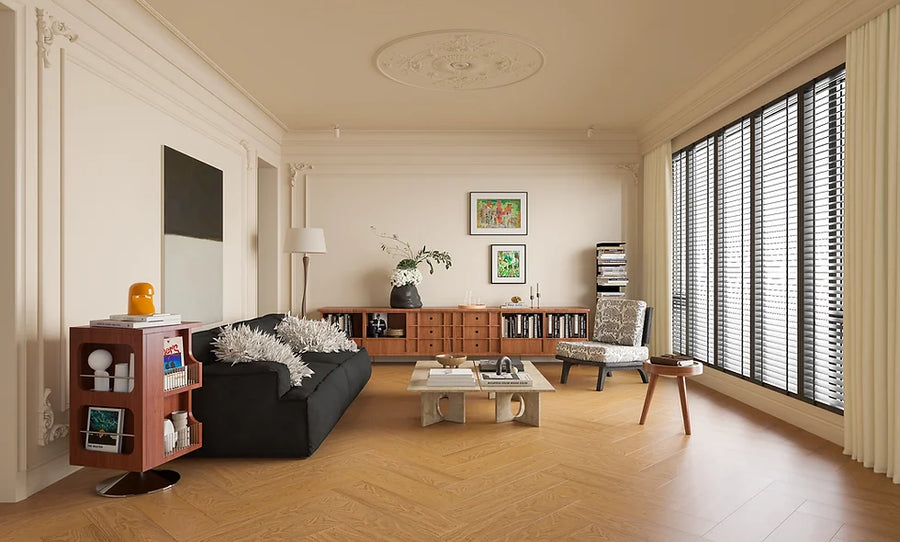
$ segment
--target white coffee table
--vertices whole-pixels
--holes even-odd
[[[465,393],[486,392],[494,396],[495,404],[495,423],[514,421],[533,426],[540,426],[540,393],[556,391],[531,361],[523,360],[524,370],[532,379],[532,386],[491,385],[485,386],[478,384],[471,386],[429,386],[427,382],[430,369],[442,367],[436,360],[419,360],[416,364],[406,391],[420,393],[421,423],[423,427],[442,421],[449,421],[457,423],[465,423]],[[439,402],[442,397],[447,397],[449,402],[447,412],[441,410]],[[477,378],[477,369],[472,361],[467,361],[459,367],[475,369]],[[519,399],[519,407],[516,413],[512,412],[512,401],[515,397]]]

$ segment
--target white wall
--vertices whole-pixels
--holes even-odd
[[[621,134],[597,134],[589,141],[584,132],[492,133],[439,133],[379,132],[354,133],[344,129],[339,141],[328,135],[295,133],[285,137],[284,159],[312,164],[294,187],[294,223],[302,226],[307,206],[309,226],[325,228],[328,254],[311,256],[310,289],[306,303],[311,316],[320,306],[388,306],[390,289],[388,275],[398,260],[380,251],[381,240],[372,233],[370,225],[385,233],[395,233],[414,246],[450,252],[454,262],[451,270],[440,268],[426,277],[418,289],[425,306],[453,306],[463,302],[467,289],[494,307],[516,294],[527,298],[529,285],[541,284],[542,306],[595,306],[595,243],[608,240],[628,240],[630,255],[640,254],[637,220],[633,213],[637,186],[630,173],[615,166],[638,162],[635,138]],[[528,191],[528,236],[468,235],[469,191]],[[491,285],[489,278],[489,252],[491,243],[527,244],[526,285]],[[302,265],[294,264],[294,308],[298,308],[302,285]]]
[[[162,285],[162,145],[168,145],[223,170],[224,197],[223,304],[226,321],[256,315],[256,167],[259,159],[280,164],[281,127],[240,94],[216,72],[135,3],[115,0],[34,1],[15,4],[15,88],[22,93],[21,122],[15,130],[19,164],[13,180],[18,193],[4,183],[3,244],[19,248],[4,252],[15,256],[0,272],[1,284],[14,284],[19,292],[10,306],[4,302],[0,325],[14,315],[14,325],[2,325],[4,330],[16,329],[16,335],[0,342],[18,353],[0,361],[16,377],[3,380],[18,383],[13,394],[0,393],[0,432],[5,440],[0,450],[0,501],[17,501],[68,474],[68,327],[125,310],[128,285],[143,280]],[[39,62],[36,7],[45,9],[44,16],[66,24],[78,39],[55,35],[49,47],[49,68]],[[8,100],[0,88],[0,152],[8,153]],[[9,42],[6,31],[0,49],[0,67],[7,82]],[[8,18],[4,12],[0,20],[6,30]],[[9,272],[21,280],[7,280]],[[49,391],[49,406],[42,400]]]

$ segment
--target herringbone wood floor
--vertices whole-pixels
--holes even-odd
[[[405,391],[412,364],[375,364],[372,380],[316,454],[307,460],[218,460],[183,458],[170,464],[183,478],[170,492],[125,499],[104,499],[93,494],[94,484],[115,472],[86,468],[21,503],[0,505],[0,540],[173,540],[196,541],[253,540],[590,540],[898,540],[900,533],[900,487],[842,455],[840,448],[709,390],[688,384],[694,435],[683,436],[675,382],[660,381],[646,427],[637,425],[646,388],[635,372],[615,373],[602,393],[594,392],[595,368],[574,367],[568,384],[543,397],[542,427],[492,423],[493,403],[484,396],[469,396],[466,425],[443,423],[425,428],[418,426],[419,397]],[[555,363],[538,365],[551,382],[558,383],[560,366]]]

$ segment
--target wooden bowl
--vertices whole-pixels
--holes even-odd
[[[467,360],[467,356],[464,354],[440,354],[435,356],[435,358],[442,366],[447,367],[457,367]]]

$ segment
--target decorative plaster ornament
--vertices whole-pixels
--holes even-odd
[[[383,46],[376,54],[376,65],[383,75],[402,84],[426,89],[449,90],[471,90],[501,87],[521,81],[535,74],[542,68],[544,61],[543,53],[534,45],[521,38],[501,33],[473,30],[440,30],[402,37]]]

